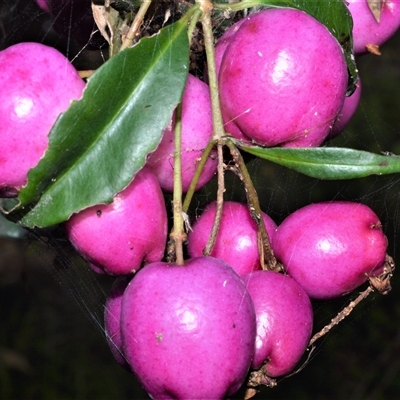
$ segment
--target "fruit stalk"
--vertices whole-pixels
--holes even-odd
[[[364,291],[360,292],[356,299],[353,300],[337,314],[337,316],[332,319],[331,322],[318,332],[311,338],[308,347],[312,346],[318,339],[322,337],[329,332],[332,328],[338,324],[349,315],[360,302],[369,296],[372,292],[377,291],[385,296],[391,289],[390,280],[393,275],[393,272],[395,267],[394,262],[392,257],[387,254],[384,268],[382,272],[379,276],[369,276],[369,285]]]
[[[215,57],[214,41],[212,29],[212,24],[211,13],[213,6],[209,0],[196,0],[203,12],[202,19],[202,23],[207,62],[212,111],[213,127],[213,136],[218,144],[218,179],[217,202],[216,216],[212,231],[208,242],[204,251],[205,256],[211,253],[219,227],[222,216],[224,185],[223,152],[223,144],[221,141],[225,133],[220,104]]]
[[[211,14],[213,6],[208,0],[197,0],[203,13],[202,18],[202,24],[204,37],[204,41],[207,59],[208,77],[211,97],[212,113],[213,120],[214,138],[220,140],[225,134],[221,110],[219,96],[218,84],[215,59],[214,38],[213,38]]]
[[[192,180],[183,202],[182,210],[187,213],[192,199],[194,194],[196,190],[197,183],[199,179],[205,165],[216,143],[212,138],[204,150],[200,160],[197,166]]]
[[[174,177],[173,200],[173,229],[170,235],[171,238],[174,242],[175,245],[176,265],[184,265],[183,248],[183,243],[186,239],[186,234],[184,230],[184,222],[182,212],[182,194],[181,159],[181,145],[182,123],[181,119],[182,115],[182,105],[181,103],[177,106],[176,113],[175,131],[174,142]]]
[[[344,309],[339,312],[337,316],[333,318],[329,324],[325,326],[322,330],[313,335],[314,336],[310,339],[309,346],[312,346],[318,339],[322,337],[329,332],[332,328],[338,324],[350,314],[359,303],[370,295],[374,290],[370,285],[365,291],[360,292],[356,299],[351,301]]]
[[[152,0],[142,0],[142,2],[139,9],[129,30],[121,46],[120,51],[121,51],[131,46],[140,27],[142,23],[148,9],[152,2]]]
[[[229,140],[226,142],[236,166],[235,171],[243,182],[244,184],[249,210],[252,218],[256,223],[258,228],[258,243],[261,267],[268,270],[279,271],[280,267],[275,257],[270,243],[269,236],[266,230],[256,190],[252,182],[251,178],[244,161],[237,147]]]
[[[198,7],[196,4],[193,8],[195,10],[189,24],[188,29],[188,34],[189,42],[191,42],[196,25],[200,18],[202,14],[202,12]]]
[[[217,146],[218,154],[218,184],[216,206],[216,214],[214,222],[209,239],[203,253],[205,256],[209,256],[211,253],[215,244],[219,228],[221,223],[223,207],[223,194],[225,190],[224,181],[224,176],[223,153],[223,144],[219,142]]]

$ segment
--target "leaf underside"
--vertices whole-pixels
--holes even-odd
[[[326,147],[314,148],[264,148],[256,146],[249,146],[237,143],[242,150],[261,158],[292,169],[314,178],[329,180],[341,180],[361,178],[371,175],[384,175],[398,173],[400,172],[400,157],[392,155],[383,155],[357,150],[345,148]]]

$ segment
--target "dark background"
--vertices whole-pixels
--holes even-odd
[[[0,341],[0,399],[130,399],[147,398],[133,376],[117,365],[108,349],[102,330],[102,309],[112,278],[94,275],[68,246],[57,230],[25,236],[23,231],[15,231],[16,238],[4,237],[4,226],[0,225]],[[287,399],[400,399],[400,279],[395,275],[392,281],[393,289],[388,296],[373,295],[362,303],[349,317],[319,342],[306,367],[296,375],[279,381],[276,389],[263,389],[256,398]],[[400,260],[398,243],[399,223],[399,179],[396,175],[385,177],[371,177],[354,181],[325,182],[305,177],[281,167],[255,159],[249,165],[259,192],[263,209],[279,223],[291,212],[311,202],[338,199],[361,201],[369,205],[380,217],[389,240],[389,253]],[[349,147],[377,152],[388,151],[400,155],[400,32],[382,47],[382,56],[365,55],[357,61],[363,85],[361,104],[356,114],[343,134],[328,145]],[[39,41],[56,47],[73,59],[76,68],[94,68],[100,64],[107,51],[97,37],[82,51],[84,45],[68,35],[61,36],[51,29],[52,20],[37,8],[34,1],[0,1],[0,49],[22,41]],[[314,304],[316,329],[324,327],[353,296]],[[233,177],[227,176],[227,198],[244,200],[244,194],[239,182]],[[200,193],[195,212],[199,212],[203,203],[213,198],[214,182]]]

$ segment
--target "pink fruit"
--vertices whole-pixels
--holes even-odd
[[[232,41],[240,27],[246,20],[246,18],[240,20],[235,23],[219,38],[215,47],[215,60],[217,72],[217,76],[219,74],[220,68],[225,51]]]
[[[274,239],[274,248],[276,257],[281,260],[289,275],[293,277],[304,289],[310,297],[322,299],[336,297],[350,292],[366,281],[369,275],[379,273],[384,263],[387,245],[387,240],[383,232],[381,223],[376,215],[368,206],[358,203],[340,201],[312,204],[302,208],[287,217],[277,229]]]
[[[322,143],[326,137],[344,102],[348,78],[346,62],[341,47],[325,26],[306,13],[292,9],[269,9],[250,15],[241,25],[225,50],[220,69],[219,78],[220,96],[224,122],[232,121],[242,133],[257,143],[266,146],[281,145],[291,147],[316,146]]]
[[[358,107],[360,101],[361,95],[361,82],[359,78],[355,92],[350,96],[346,97],[341,111],[338,118],[335,122],[329,135],[329,138],[333,138],[339,135],[345,128],[355,113]]]
[[[68,108],[72,100],[80,98],[85,85],[74,68],[64,56],[53,48],[37,43],[22,43],[12,46],[0,52],[0,75],[2,83],[2,88],[0,92],[0,136],[1,140],[0,153],[0,191],[3,195],[10,196],[16,195],[21,187],[27,184],[27,172],[38,163],[48,146],[48,135],[58,116]]]
[[[142,168],[136,175],[132,183],[125,189],[115,196],[114,200],[111,204],[94,206],[73,215],[66,224],[67,233],[70,240],[81,255],[97,268],[103,269],[106,273],[114,275],[130,274],[138,270],[142,264],[161,260],[164,254],[167,232],[167,218],[164,200],[160,187],[153,173],[146,168]]]
[[[366,0],[347,0],[346,2],[353,18],[353,29],[354,51],[356,55],[365,53],[368,51],[366,46],[371,44],[380,46],[390,38],[400,27],[400,2],[397,0],[386,0],[381,2],[381,10],[380,21],[378,23],[370,10]]]
[[[252,364],[252,369],[259,369],[266,360],[266,372],[271,377],[282,376],[292,371],[302,356],[308,344],[311,335],[313,324],[313,313],[310,299],[302,287],[291,277],[272,271],[255,271],[244,276],[243,279],[254,303],[257,321],[257,334],[255,344],[255,354]]]
[[[211,255],[228,263],[240,275],[242,275],[261,268],[259,260],[258,244],[257,239],[257,226],[251,217],[247,205],[235,202],[228,202],[224,202],[222,218],[216,241]],[[216,202],[212,202],[207,207],[200,217],[193,226],[193,230],[188,234],[188,252],[191,257],[201,256],[208,240],[214,222],[216,210]],[[272,243],[276,225],[267,214],[263,213],[264,222],[271,241]]]
[[[185,266],[178,266],[160,262],[151,264],[139,271],[125,290],[122,303],[121,328],[124,353],[132,369],[145,389],[153,399],[221,399],[233,394],[239,389],[247,375],[253,356],[256,324],[253,303],[242,281],[229,265],[220,260],[210,257],[199,257],[187,261]]]
[[[231,42],[239,28],[246,19],[241,19],[229,28],[221,37],[218,41],[215,47],[215,61],[216,65],[217,77],[219,76],[220,67],[222,62],[223,56],[227,47]],[[236,124],[230,121],[225,121],[224,126],[225,130],[233,136],[238,139],[249,140],[249,138],[244,135],[237,126]]]
[[[114,357],[119,364],[126,369],[130,369],[129,365],[126,360],[122,350],[122,344],[120,328],[121,312],[121,307],[123,294],[132,277],[130,276],[122,276],[117,278],[113,284],[105,305],[104,312],[104,328],[107,342]]]
[[[182,188],[185,193],[188,189],[196,168],[204,150],[212,137],[213,128],[212,124],[210,94],[208,86],[203,82],[194,76],[189,74],[182,102],[182,141],[181,145],[182,151],[181,155],[182,159]],[[174,156],[174,128],[175,112],[171,123],[168,128],[164,131],[162,140],[157,149],[148,158],[147,165],[154,172],[158,179],[162,189],[169,192],[173,192]],[[196,187],[198,189],[205,185],[215,174],[217,167],[216,153],[215,150],[206,162],[200,178]]]
[[[48,0],[36,0],[37,5],[44,11],[46,12],[50,12]]]

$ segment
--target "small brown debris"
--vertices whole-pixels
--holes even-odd
[[[375,55],[376,55],[380,56],[381,54],[379,47],[379,45],[373,44],[367,44],[366,47],[369,52]]]

